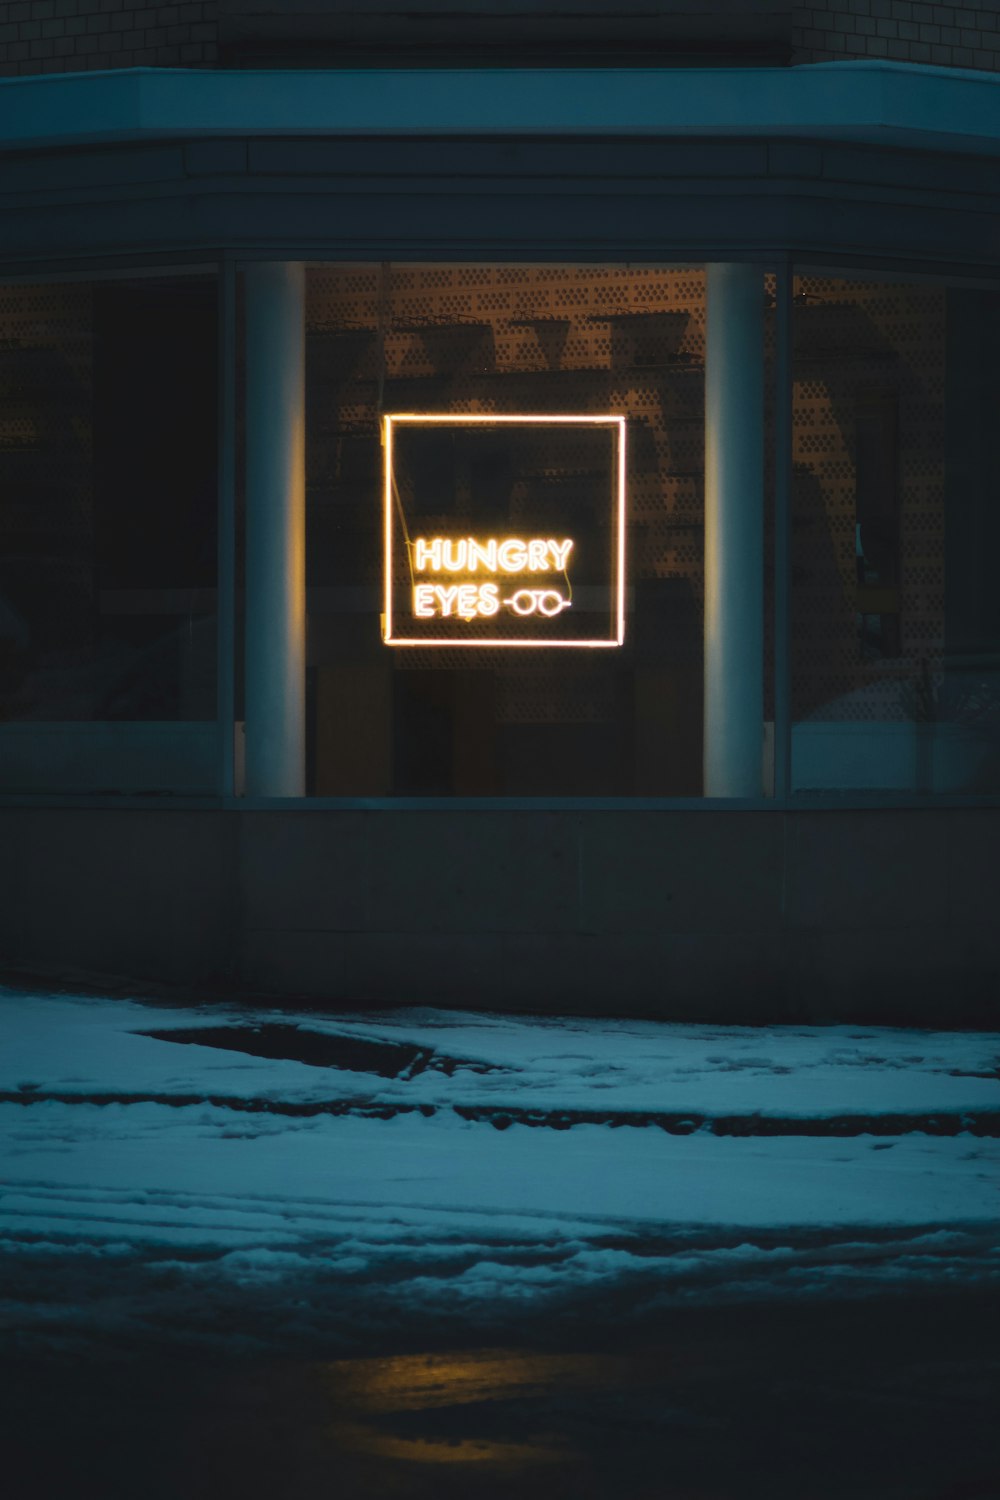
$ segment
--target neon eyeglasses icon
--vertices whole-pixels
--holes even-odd
[[[505,601],[518,616],[526,616],[536,613],[549,618],[557,616],[564,609],[570,607],[570,601],[554,590],[541,590],[521,589]]]

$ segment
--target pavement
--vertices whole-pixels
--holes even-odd
[[[0,991],[0,1375],[11,1377],[12,1458],[35,1494],[326,1494],[334,1465],[341,1495],[611,1495],[786,1495],[977,1500],[1000,1495],[1000,1445],[995,1435],[1000,1249],[1000,1035],[865,1027],[728,1027],[410,1010],[366,1014],[233,1004],[197,1006],[6,987]]]

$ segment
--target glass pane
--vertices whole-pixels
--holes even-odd
[[[794,310],[793,671],[793,785],[800,790],[966,793],[1000,790],[1000,595],[991,576],[1000,541],[1000,513],[995,496],[1000,418],[1000,291],[804,274],[797,279]]]
[[[309,269],[307,329],[307,532],[312,790],[327,795],[698,795],[701,789],[704,343],[704,275],[700,269],[554,265],[321,265]],[[591,422],[597,416],[621,418],[626,431],[624,645],[614,639],[617,480],[614,431]],[[417,645],[385,645],[383,558],[387,510],[394,551],[393,637],[404,613]],[[450,569],[433,549],[448,539],[488,550],[448,557],[477,592],[450,601]],[[392,424],[393,461],[388,490],[382,440],[385,417],[451,417],[451,424]],[[496,546],[511,538],[536,545],[530,551],[497,562]],[[398,600],[418,599],[427,613],[417,624]],[[606,649],[557,645],[581,637]],[[519,635],[541,649],[507,649]],[[577,419],[560,431],[553,416]]]
[[[190,276],[0,287],[0,719],[7,727],[4,785],[45,785],[48,756],[53,787],[76,785],[69,762],[76,753],[80,769],[79,788],[158,789],[171,784],[170,756],[178,757],[176,783],[188,790],[206,778],[190,764],[195,745],[160,738],[140,724],[215,720],[216,635],[217,331],[214,277]],[[80,725],[75,744],[41,728],[55,723]],[[34,761],[38,774],[24,781],[23,767]],[[121,725],[113,734],[97,730],[99,724]]]

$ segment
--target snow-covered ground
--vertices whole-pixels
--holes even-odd
[[[866,1028],[745,1028],[424,1012],[351,1016],[186,1007],[0,990],[0,1317],[19,1333],[58,1340],[92,1336],[230,1339],[319,1338],[345,1347],[410,1319],[484,1327],[538,1316],[641,1317],[681,1301],[832,1294],[925,1284],[969,1285],[1000,1278],[1000,1036]],[[143,1036],[237,1027],[229,1041],[306,1056],[343,1045],[352,1068]]]

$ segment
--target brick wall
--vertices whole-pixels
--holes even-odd
[[[244,0],[71,0],[0,0],[0,77],[140,66],[171,67],[212,67],[220,64],[220,10],[231,29],[234,18],[261,8]],[[790,7],[792,60],[801,63],[868,58],[1000,71],[1000,0],[965,0],[961,6],[922,0],[813,0],[813,4]],[[285,56],[279,39],[271,38],[279,66]],[[277,0],[269,9],[272,22],[283,13]],[[748,62],[773,61],[772,57],[748,55]],[[255,66],[268,66],[265,54],[253,60]],[[678,61],[706,61],[678,56]],[[286,15],[303,9],[292,5]]]
[[[953,67],[1000,71],[1000,0],[966,0],[961,4],[940,4],[922,0],[830,0],[794,7],[793,60],[798,63],[844,60],[848,58],[881,59]]]
[[[216,61],[218,0],[178,0],[174,3],[146,3],[142,0],[0,0],[0,77],[143,66],[172,67],[212,67]]]

